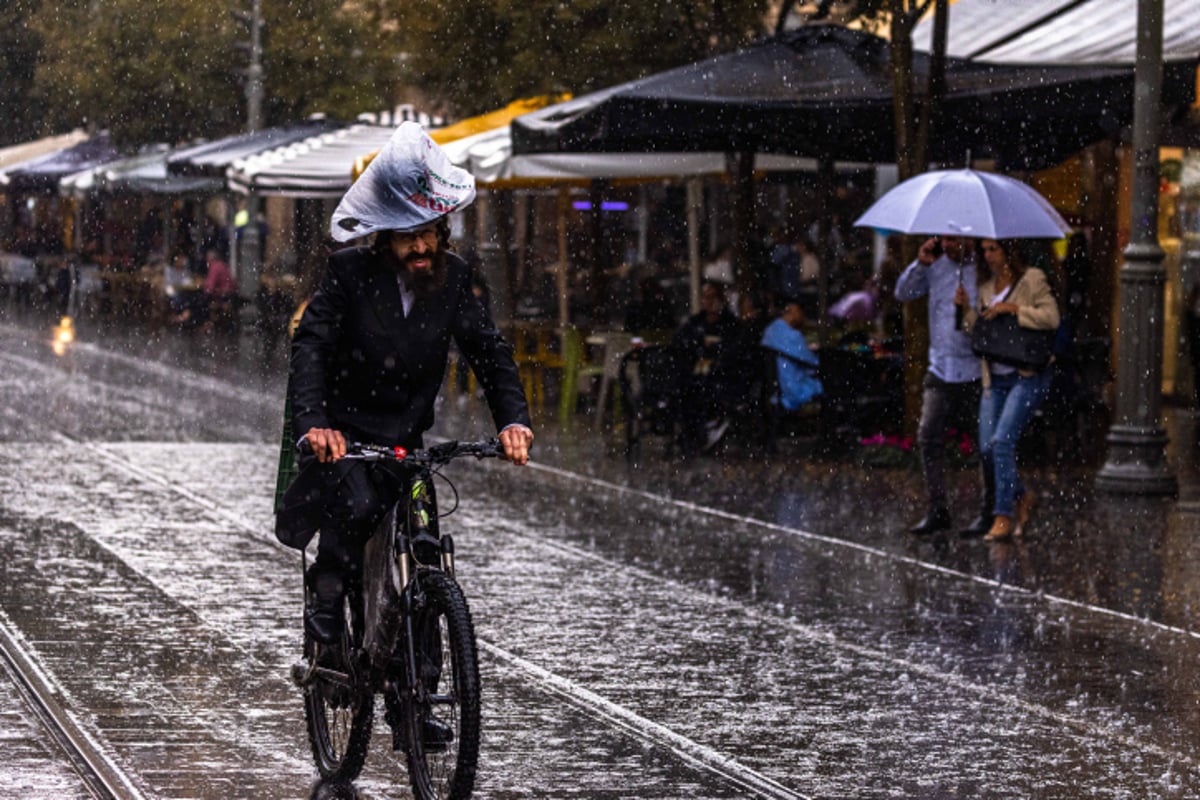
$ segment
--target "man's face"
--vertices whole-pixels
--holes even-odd
[[[804,319],[802,310],[799,304],[793,302],[786,305],[783,310],[781,316],[784,321],[791,327],[798,329],[802,328]]]
[[[964,248],[964,239],[961,237],[944,235],[940,237],[945,255],[956,262],[960,262],[963,260]]]
[[[399,271],[407,276],[405,282],[411,289],[422,295],[430,293],[441,285],[444,280],[446,269],[444,255],[439,249],[439,243],[436,225],[432,224],[406,233],[391,232],[389,240],[390,252]]]
[[[392,232],[390,240],[391,250],[399,263],[413,275],[432,272],[434,265],[434,258],[438,251],[438,239],[436,226],[431,224],[412,231],[402,233]]]

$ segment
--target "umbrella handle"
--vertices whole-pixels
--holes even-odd
[[[965,307],[956,303],[954,307],[955,309],[955,321],[954,330],[962,330],[964,326],[965,311]],[[963,268],[960,263],[957,272],[958,284],[959,288],[963,286]]]

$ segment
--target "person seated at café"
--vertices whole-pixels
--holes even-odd
[[[723,437],[730,423],[729,415],[749,387],[744,375],[748,363],[753,364],[755,360],[747,345],[752,343],[745,334],[747,330],[729,308],[726,298],[724,285],[716,281],[706,281],[701,288],[701,310],[686,320],[676,333],[670,345],[683,351],[692,367],[683,391],[683,444],[685,450],[708,452]]]
[[[738,316],[745,330],[745,334],[754,343],[760,342],[763,334],[771,321],[768,313],[767,302],[761,293],[752,291],[740,295],[738,299]]]
[[[828,312],[829,316],[836,321],[851,326],[860,326],[869,325],[875,321],[878,311],[878,291],[877,284],[873,276],[858,276],[857,287],[847,292],[829,307]]]
[[[205,254],[207,268],[204,286],[204,292],[210,303],[227,300],[236,294],[237,287],[229,265],[221,259],[217,250],[210,248]]]
[[[780,284],[781,299],[796,298],[800,301],[804,310],[807,315],[814,316],[818,313],[819,297],[819,281],[821,270],[821,265],[817,255],[817,249],[813,239],[801,238],[795,242],[795,249],[799,257],[799,270],[798,281]]]
[[[803,332],[806,319],[800,301],[794,298],[788,298],[783,301],[782,314],[765,329],[761,342],[762,346],[775,352],[780,404],[786,411],[794,411],[823,394],[823,387],[817,375],[819,363],[818,355],[809,347]]]
[[[222,259],[215,248],[209,248],[205,254],[207,268],[204,286],[204,295],[207,308],[207,323],[213,323],[215,317],[227,318],[232,312],[232,302],[237,293],[237,286],[229,265]]]
[[[181,250],[176,250],[169,261],[164,261],[162,265],[162,282],[161,286],[165,301],[168,315],[172,318],[176,318],[189,308],[189,304],[196,287],[187,255]]]
[[[635,335],[655,337],[659,331],[670,331],[676,327],[678,320],[673,313],[671,300],[665,288],[657,278],[645,277],[638,283],[638,295],[626,310],[624,326],[626,331]]]

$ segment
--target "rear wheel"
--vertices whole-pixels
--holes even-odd
[[[464,800],[470,796],[474,785],[479,749],[480,725],[480,688],[476,642],[468,607],[460,588],[451,578],[438,571],[422,571],[418,576],[418,605],[413,614],[413,621],[420,689],[401,709],[406,741],[405,746],[410,781],[415,795],[420,800]],[[431,719],[435,728],[448,727],[449,742],[428,742]]]
[[[338,645],[322,645],[305,633],[305,657],[316,666],[316,676],[304,689],[304,706],[310,742],[316,765],[324,780],[351,781],[359,775],[366,757],[371,734],[374,709],[374,694],[362,686],[350,667],[352,663],[349,646],[351,625],[347,616],[347,629]]]

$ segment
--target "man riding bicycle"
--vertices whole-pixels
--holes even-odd
[[[361,575],[363,547],[378,523],[398,498],[396,483],[373,473],[373,463],[344,459],[347,440],[417,449],[434,420],[434,404],[446,370],[449,344],[452,338],[478,377],[497,427],[506,458],[516,465],[526,464],[533,436],[527,404],[510,347],[472,290],[468,265],[448,249],[448,214],[469,204],[475,196],[474,177],[453,165],[417,123],[405,122],[346,194],[333,214],[330,233],[339,243],[374,234],[372,244],[340,250],[330,256],[325,274],[302,317],[293,338],[289,387],[293,430],[307,440],[313,454],[301,458],[301,472],[286,493],[276,522],[276,535],[287,545],[303,549],[320,528],[317,556],[305,579],[316,601],[306,610],[304,623],[309,636],[327,645],[337,642],[342,632],[341,605],[347,583]]]

